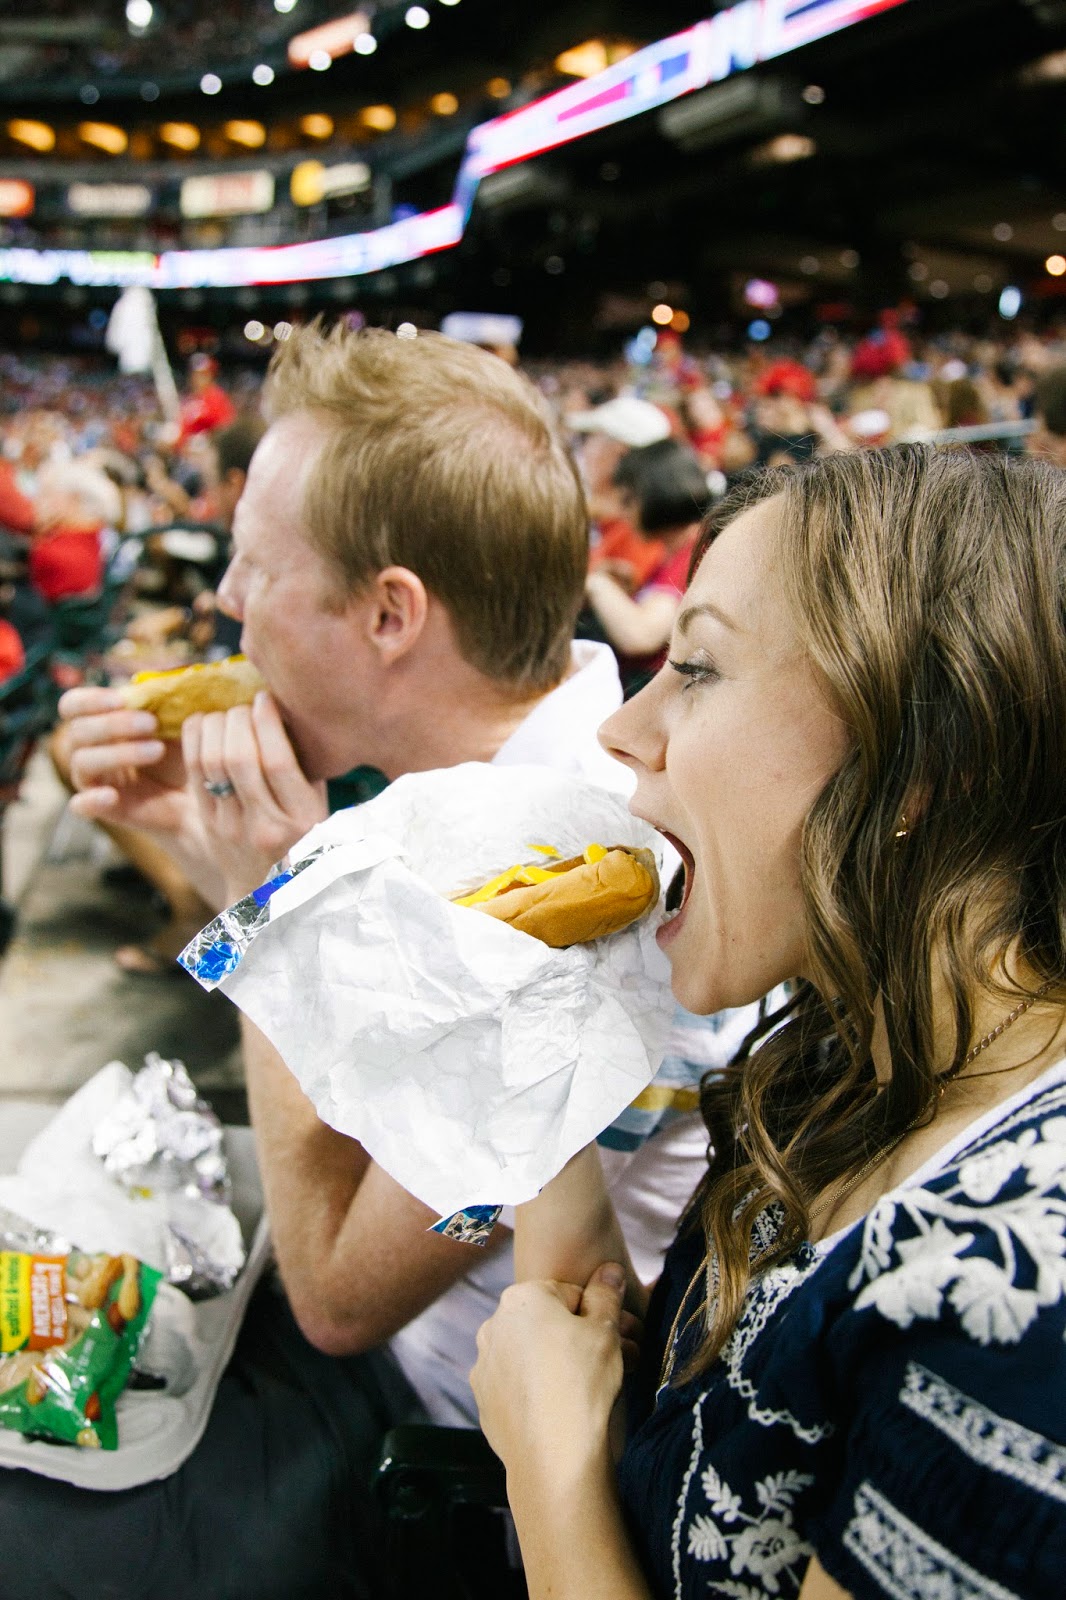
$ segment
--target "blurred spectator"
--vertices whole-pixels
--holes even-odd
[[[0,684],[7,681],[21,671],[25,664],[25,653],[20,635],[12,623],[5,617],[0,614]]]
[[[706,476],[691,448],[677,441],[666,439],[630,452],[621,460],[615,475],[623,512],[643,536],[656,538],[665,551],[662,559],[634,596],[606,572],[590,572],[586,587],[586,600],[603,627],[606,638],[619,657],[624,687],[630,692],[660,666],[686,584],[689,563],[699,523],[710,502]]]
[[[881,326],[858,344],[852,357],[851,376],[859,385],[850,392],[848,409],[851,415],[882,411],[888,416],[888,427],[882,438],[866,432],[863,443],[893,443],[924,437],[939,430],[943,422],[928,381],[905,377],[903,371],[911,357],[910,343],[896,326],[894,316],[886,312],[881,321]]]
[[[1028,452],[1057,466],[1066,468],[1066,365],[1048,370],[1036,385],[1034,410],[1036,427],[1028,440]]]
[[[217,382],[218,362],[210,355],[199,353],[191,358],[189,364],[189,393],[181,404],[179,436],[177,441],[179,449],[191,436],[225,427],[235,420],[236,410],[228,395]]]
[[[101,589],[104,569],[103,535],[107,529],[114,530],[121,518],[121,499],[115,485],[98,469],[77,463],[49,468],[41,475],[36,502],[37,521],[27,561],[30,580],[37,593],[50,604],[76,596],[92,595]]]
[[[642,537],[623,513],[615,473],[629,450],[645,447],[668,438],[671,424],[659,407],[634,396],[620,396],[602,405],[566,418],[567,426],[582,437],[575,452],[585,486],[591,524],[590,570],[606,570],[631,593],[646,582],[666,553],[661,541]]]

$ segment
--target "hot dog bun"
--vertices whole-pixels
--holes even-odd
[[[613,847],[592,861],[582,857],[554,866],[541,883],[506,888],[492,898],[477,903],[473,908],[503,921],[556,949],[599,939],[624,929],[645,913],[659,898],[659,881],[655,860],[649,850]]]
[[[182,722],[196,712],[223,711],[240,704],[250,704],[258,691],[267,685],[253,665],[244,656],[236,655],[219,662],[199,664],[163,672],[138,674],[120,690],[128,708],[146,710],[155,714],[159,723],[158,736],[165,740],[179,739]]]

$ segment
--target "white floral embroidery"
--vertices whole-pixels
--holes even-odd
[[[710,1465],[702,1472],[700,1481],[709,1509],[694,1515],[687,1529],[687,1553],[698,1561],[723,1564],[728,1560],[729,1577],[708,1575],[707,1590],[743,1600],[750,1593],[758,1600],[782,1593],[782,1577],[786,1578],[786,1593],[794,1593],[799,1581],[796,1565],[812,1554],[812,1547],[802,1539],[793,1521],[795,1502],[801,1491],[813,1483],[812,1476],[793,1470],[771,1474],[757,1481],[754,1488],[758,1511],[744,1511],[742,1496],[727,1485]],[[744,1581],[746,1575],[759,1580],[761,1587],[752,1591]],[[675,1566],[675,1577],[680,1595],[679,1572]]]
[[[822,1262],[809,1248],[801,1248],[793,1258],[766,1271],[751,1282],[736,1326],[723,1350],[721,1358],[729,1386],[745,1399],[749,1417],[763,1426],[786,1425],[801,1441],[814,1444],[833,1433],[833,1425],[827,1422],[805,1425],[788,1409],[777,1410],[758,1404],[756,1386],[744,1373],[744,1365],[750,1350],[780,1306],[813,1272]]]
[[[869,1483],[864,1481],[856,1490],[853,1515],[843,1535],[844,1545],[892,1600],[1019,1600],[1013,1592],[976,1571],[905,1516]]]
[[[968,1457],[981,1465],[1016,1480],[1039,1493],[1066,1504],[1066,1449],[1009,1419],[1005,1419],[917,1363],[909,1363],[900,1395],[901,1402],[952,1440]]]
[[[1066,1117],[1049,1118],[1038,1128],[1026,1127],[1013,1138],[1003,1136],[1021,1120],[1021,1111],[997,1127],[994,1138],[976,1141],[948,1182],[936,1188],[901,1189],[879,1201],[864,1223],[860,1258],[848,1285],[859,1292],[855,1308],[875,1307],[881,1315],[907,1329],[915,1320],[940,1318],[946,1298],[969,1337],[981,1344],[1017,1344],[1043,1308],[1057,1303],[1066,1292]],[[984,1251],[991,1244],[995,1254],[966,1255],[979,1235]],[[1024,1111],[1031,1120],[1035,1110],[1031,1103]]]

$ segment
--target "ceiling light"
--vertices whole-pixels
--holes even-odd
[[[100,97],[100,93],[96,86],[91,84],[85,84],[79,92],[79,97],[83,104],[91,106],[99,102]]]
[[[459,105],[457,97],[452,92],[442,92],[434,95],[430,100],[430,108],[436,114],[442,116],[450,116],[457,112]]]
[[[251,342],[256,342],[262,339],[266,331],[264,324],[260,320],[252,319],[247,322],[244,327],[244,337]]]
[[[56,138],[54,129],[46,123],[29,119],[15,119],[7,123],[7,131],[10,138],[39,152],[48,152],[55,148]]]
[[[661,326],[666,326],[672,321],[674,314],[674,308],[665,303],[659,303],[652,308],[651,315],[652,321]]]
[[[412,340],[417,338],[418,330],[415,324],[406,321],[399,324],[396,329],[396,337],[403,340]]]
[[[499,76],[491,78],[486,85],[486,90],[490,97],[500,99],[504,98],[511,93],[512,84],[506,77]]]
[[[440,0],[440,3],[445,6],[451,7],[459,4],[461,0]]]
[[[820,85],[814,84],[809,84],[802,90],[802,97],[805,103],[814,106],[823,104],[826,97],[825,90]]]
[[[855,270],[860,264],[861,258],[857,251],[849,248],[841,252],[840,257],[840,264],[849,270]]]
[[[785,133],[769,140],[752,150],[750,160],[756,165],[785,164],[809,158],[817,153],[816,141],[804,135]]]
[[[166,122],[160,129],[159,136],[166,143],[176,148],[188,151],[196,150],[200,143],[200,132],[193,124],[180,122]]]
[[[1052,219],[1052,226],[1057,231],[1066,231],[1066,212],[1061,212],[1054,215]]]
[[[1048,273],[1055,277],[1063,276],[1066,272],[1066,257],[1060,254],[1053,254],[1046,259],[1045,264],[1045,268]]]
[[[608,64],[608,55],[606,43],[602,40],[592,39],[559,54],[555,59],[555,67],[560,73],[579,78],[588,78],[604,70]]]
[[[377,50],[377,40],[371,33],[365,32],[358,36],[353,44],[355,52],[364,56],[369,56]]]
[[[921,282],[925,280],[929,274],[929,270],[926,264],[917,260],[908,269],[908,275],[912,281]]]
[[[327,139],[331,137],[334,131],[334,123],[331,117],[323,113],[310,113],[301,117],[299,125],[301,131],[305,136],[318,139]]]
[[[149,28],[153,18],[153,6],[150,0],[127,0],[125,8],[126,19],[131,28],[142,30]]]
[[[160,92],[158,85],[151,81],[147,81],[141,84],[140,92],[140,96],[146,103],[153,103],[159,98]]]
[[[230,141],[252,149],[261,148],[266,140],[266,130],[262,123],[249,119],[234,119],[225,123],[223,132]]]
[[[1000,222],[993,227],[992,232],[995,239],[1000,242],[1007,242],[1012,239],[1014,232],[1013,226],[1006,222]]]
[[[682,309],[675,310],[669,325],[673,331],[680,333],[684,333],[688,331],[691,325],[689,314]]]
[[[946,298],[950,292],[948,283],[942,279],[935,279],[929,285],[929,292],[932,297],[940,299]]]
[[[391,131],[396,125],[396,113],[392,106],[383,104],[364,107],[359,114],[360,120],[364,125],[376,131],[385,132]]]
[[[202,92],[208,95],[214,95],[220,92],[222,85],[221,79],[215,73],[205,73],[200,80],[200,88]]]
[[[274,0],[274,9],[280,13],[285,14],[291,13],[294,10],[297,0]]]
[[[332,58],[328,51],[319,49],[311,52],[307,63],[310,69],[319,72],[328,71],[332,64]]]
[[[268,86],[275,81],[275,70],[268,64],[260,63],[252,71],[252,81],[258,86]]]
[[[414,30],[421,30],[427,27],[431,20],[428,12],[423,6],[413,5],[406,10],[404,19],[406,24]]]
[[[78,125],[79,138],[84,142],[109,154],[115,155],[122,154],[128,147],[128,135],[120,128],[111,124],[92,122],[84,122]]]
[[[293,326],[290,322],[282,320],[278,322],[274,325],[273,332],[275,340],[279,341],[283,341],[287,339],[291,336],[293,330]]]
[[[818,258],[812,255],[805,255],[801,260],[799,264],[801,272],[809,276],[816,275],[820,270],[820,263]]]
[[[1001,292],[998,303],[999,314],[1005,320],[1012,320],[1017,316],[1022,304],[1022,295],[1020,289],[1012,285],[1008,285]]]

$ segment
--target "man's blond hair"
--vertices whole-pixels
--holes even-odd
[[[265,403],[269,421],[300,411],[319,415],[329,424],[325,442],[308,476],[304,510],[310,541],[338,572],[346,594],[356,593],[384,568],[397,564],[413,571],[448,611],[463,658],[488,677],[519,692],[549,690],[565,676],[587,563],[587,513],[578,474],[549,408],[530,383],[492,354],[429,332],[407,340],[381,329],[354,331],[340,323],[328,332],[314,323],[298,329],[276,350],[268,376]]]

